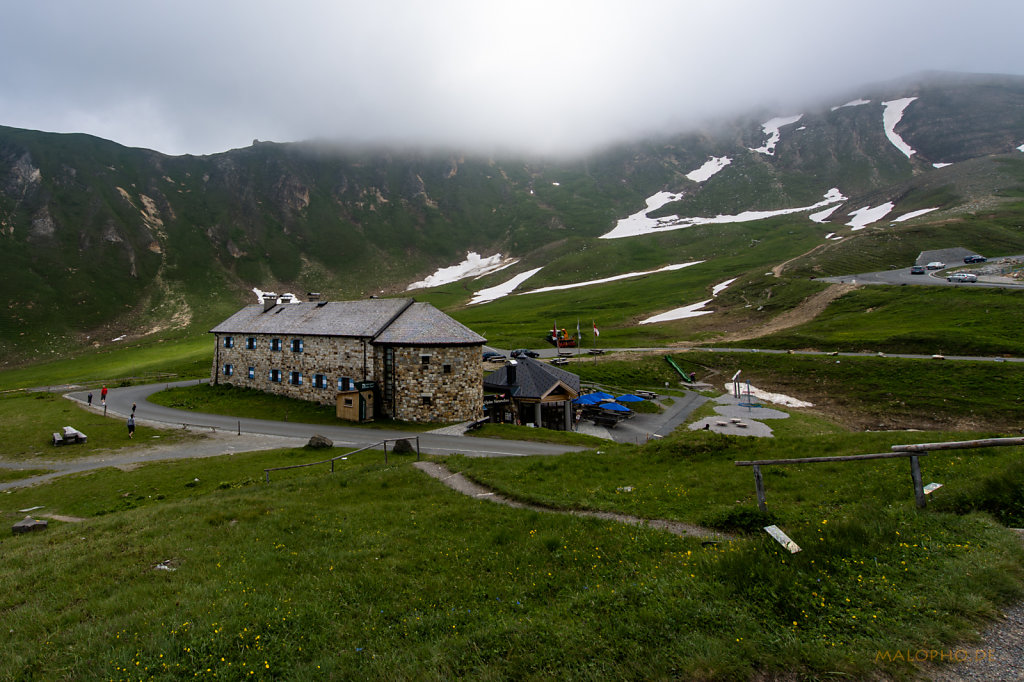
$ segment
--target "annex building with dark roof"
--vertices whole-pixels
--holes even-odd
[[[533,424],[557,430],[572,430],[573,412],[571,401],[579,396],[580,380],[578,375],[527,357],[520,357],[484,377],[483,390],[507,396],[507,401],[491,402],[488,420],[502,422],[509,418],[520,424]],[[506,403],[512,412],[504,410]]]
[[[271,299],[262,304],[247,306],[213,328],[216,348],[210,382],[229,384],[329,405],[338,404],[341,395],[373,390],[374,413],[403,421],[455,422],[481,418],[483,394],[480,372],[481,347],[487,340],[431,305],[401,298],[283,303]]]

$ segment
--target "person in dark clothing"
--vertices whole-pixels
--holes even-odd
[[[91,408],[93,397],[93,393],[89,392],[87,396],[87,403]]]
[[[132,415],[128,418],[127,425],[128,433],[131,440],[134,436],[135,426],[135,422],[134,415]]]
[[[133,416],[136,410],[136,403],[133,402],[131,410]]]

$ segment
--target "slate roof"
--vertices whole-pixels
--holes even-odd
[[[484,390],[501,391],[510,391],[513,397],[521,399],[540,399],[544,397],[560,383],[564,384],[572,391],[578,394],[580,389],[580,376],[531,358],[524,357],[516,360],[516,380],[511,386],[508,382],[509,364],[484,377]]]
[[[244,334],[273,334],[285,336],[326,336],[368,338],[375,342],[396,345],[483,345],[485,339],[427,303],[416,303],[412,298],[400,298],[278,304],[265,312],[262,304],[247,306],[211,329],[211,333]]]
[[[397,319],[384,329],[373,342],[378,344],[427,346],[432,345],[482,345],[487,340],[428,303],[416,302],[406,309]]]

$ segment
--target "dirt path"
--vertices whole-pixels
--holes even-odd
[[[419,461],[412,465],[425,473],[439,480],[452,489],[477,499],[482,499],[516,508],[521,508],[550,513],[557,513],[608,520],[631,525],[642,525],[670,532],[683,537],[696,537],[719,541],[730,539],[729,535],[698,526],[681,522],[655,519],[645,519],[633,516],[607,512],[575,510],[561,510],[517,501],[503,496],[468,479],[460,473],[454,472],[439,464],[427,461]]]
[[[846,284],[832,284],[828,288],[809,297],[795,307],[758,326],[748,328],[738,332],[733,332],[711,340],[715,342],[730,342],[762,337],[809,322],[823,312],[830,303],[841,296],[858,288],[860,285]]]

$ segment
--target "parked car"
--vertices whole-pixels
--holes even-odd
[[[975,255],[970,255],[964,258],[963,261],[966,264],[986,262],[988,258],[977,254],[973,254]]]
[[[506,359],[504,355],[500,353],[493,351],[485,351],[482,355],[482,360],[486,362],[498,362],[502,361]]]
[[[947,277],[947,281],[952,282],[977,282],[978,278],[976,274],[970,273],[954,273]]]
[[[924,266],[918,265],[913,265],[910,270],[910,274],[915,275],[921,275],[926,274],[926,270]]]
[[[522,348],[513,350],[510,354],[512,358],[517,358],[524,357],[535,358],[539,357],[539,353],[529,349]]]
[[[938,261],[927,263],[926,268],[929,270],[940,270],[946,268],[945,263]]]

